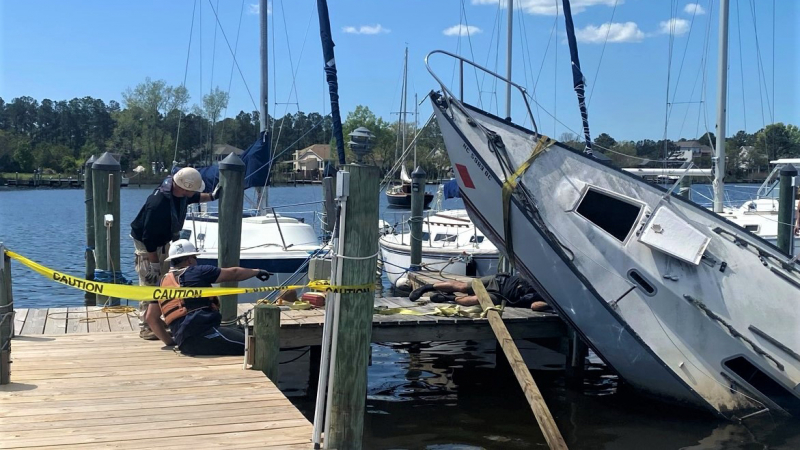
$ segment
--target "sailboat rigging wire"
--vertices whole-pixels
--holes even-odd
[[[692,17],[690,22],[690,26],[687,34],[686,41],[683,54],[679,68],[671,103],[673,106],[676,104],[675,100],[677,96],[678,88],[680,81],[690,41],[691,36],[693,29],[693,25],[695,20],[697,7],[693,12]],[[669,121],[669,116],[671,116],[672,109],[670,106],[669,115],[666,120]]]
[[[664,145],[663,159],[664,163],[663,167],[666,168],[666,161],[668,157],[667,151],[669,146],[668,137],[668,126],[671,109],[670,98],[672,59],[674,44],[675,32],[677,20],[676,18],[677,14],[677,0],[673,0],[670,5],[668,57],[667,66],[668,66],[666,83],[665,106],[665,117],[663,137]]]
[[[605,49],[607,44],[613,22],[613,20],[618,3],[618,0],[615,0],[610,19],[608,23],[608,27],[599,59],[597,67],[592,83],[588,101],[586,106],[590,106],[592,98],[595,85],[598,77],[604,54]]]
[[[183,81],[181,86],[183,92],[185,89],[188,72],[193,31],[195,19],[195,14],[197,6],[198,0],[195,0],[193,8],[192,19],[189,35],[189,42],[187,52],[185,67],[185,71]],[[173,162],[177,161],[177,156],[180,133],[182,118],[183,114],[181,109],[179,107],[179,118],[177,128],[174,154],[173,158]]]
[[[238,51],[238,44],[240,36],[241,27],[243,15],[245,0],[242,0],[240,11],[239,21],[238,22],[236,40],[234,46],[234,57]],[[229,77],[229,81],[228,86],[226,91],[229,97],[230,94],[235,65],[232,61]],[[225,133],[226,121],[223,119],[222,123],[222,127],[220,135],[224,137]],[[224,118],[227,117],[228,106],[227,102],[225,108],[223,115]]]
[[[219,20],[217,12],[213,5],[212,1],[208,0],[214,14],[215,19],[217,23],[228,48],[231,54],[235,65],[242,79],[242,81],[250,98],[254,108],[254,110],[258,110],[258,107],[251,92],[244,76],[233,49],[231,46],[223,27]]]
[[[766,83],[767,83],[764,71],[763,63],[758,36],[756,10],[755,1],[750,0],[755,41],[757,60],[757,69],[759,80],[759,93],[762,94],[762,86],[763,88],[763,94],[761,98],[762,103],[761,108],[763,126],[766,126],[766,121],[764,115],[764,98],[766,98],[767,108],[767,112],[771,114],[771,110],[769,94]],[[770,116],[770,122],[774,122],[774,117]]]
[[[465,6],[465,0],[461,0],[461,7],[463,14],[463,18],[464,28],[467,34],[467,39],[469,46],[471,58],[473,60],[475,60],[474,52],[472,43],[471,38],[471,34],[470,27],[468,22],[467,17]],[[476,87],[478,88],[479,100],[479,106],[483,107],[482,106],[482,101],[480,98],[480,85],[478,81],[478,77],[477,70],[473,66],[473,72],[475,77]],[[459,39],[460,37],[460,29],[459,31]],[[463,79],[461,81],[463,84]]]
[[[741,37],[740,10],[739,0],[736,0],[736,10],[737,32],[738,46],[739,56],[740,74],[742,94],[743,118],[744,130],[747,130],[747,121],[746,117],[747,111],[745,93],[745,88],[743,66],[742,46]]]
[[[418,131],[401,155],[395,162],[392,167],[387,173],[382,181],[381,181],[379,190],[385,189],[391,179],[393,178],[394,174],[400,167],[403,163],[419,137],[428,125],[431,123],[435,116],[433,112],[432,112],[425,124]]]
[[[215,116],[208,117],[206,124],[206,145],[209,155],[207,160],[211,162],[213,150],[213,136]],[[214,28],[214,35],[212,47],[212,61],[210,78],[209,83],[209,96],[211,96],[214,91],[213,80],[215,64],[216,49],[217,31],[221,25],[217,22]],[[219,9],[219,0],[217,0],[216,8]],[[202,96],[202,89],[201,94]]]

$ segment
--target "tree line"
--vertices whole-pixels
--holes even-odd
[[[213,161],[213,144],[226,144],[242,149],[248,148],[259,136],[260,120],[258,111],[241,111],[231,118],[228,113],[228,93],[216,88],[190,107],[191,97],[183,86],[170,86],[164,80],[147,80],[121,93],[122,102],[85,97],[68,100],[35,99],[25,96],[6,101],[0,97],[0,172],[32,172],[36,170],[49,170],[60,173],[77,173],[89,156],[108,151],[119,155],[123,170],[128,171],[139,165],[150,168],[153,162],[170,168],[174,159],[181,165],[206,165]],[[728,176],[739,177],[765,171],[770,160],[789,157],[800,157],[800,131],[797,126],[775,123],[751,134],[741,131],[726,139]],[[292,170],[293,152],[315,144],[331,144],[331,161],[336,159],[330,115],[298,111],[279,117],[267,117],[267,127],[271,129],[276,172]],[[397,122],[388,122],[377,116],[366,106],[360,105],[346,115],[343,125],[344,138],[358,127],[366,127],[375,134],[374,151],[367,159],[387,172],[401,153],[403,131]],[[638,141],[617,140],[604,132],[594,138],[595,150],[605,154],[618,166],[625,167],[659,163],[677,152],[679,141],[645,139]],[[433,120],[429,125],[421,129],[416,144],[417,163],[428,172],[429,178],[447,176],[450,166],[437,122]],[[582,151],[584,144],[575,134],[564,133],[559,140]],[[405,128],[406,144],[409,148],[417,130],[411,122]],[[712,132],[694,139],[711,148],[716,141]],[[701,167],[710,167],[710,156],[704,155],[694,162]],[[346,146],[348,162],[356,159]],[[409,167],[414,156],[408,156]]]

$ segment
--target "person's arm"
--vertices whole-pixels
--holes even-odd
[[[150,302],[144,314],[144,319],[156,336],[167,346],[172,346],[176,344],[168,332],[166,323],[161,318],[162,311],[158,302]]]
[[[211,193],[204,193],[196,194],[189,199],[188,203],[193,203],[206,202],[218,200],[222,192],[222,187],[218,183]]]
[[[250,269],[239,267],[233,267],[231,268],[224,268],[220,269],[220,273],[215,282],[218,283],[230,281],[243,281],[254,277],[258,277],[263,281],[267,281],[271,275],[268,271],[261,269]]]

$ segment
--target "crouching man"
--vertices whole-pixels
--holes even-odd
[[[149,304],[144,319],[159,339],[167,345],[177,345],[180,351],[187,355],[244,355],[244,333],[238,329],[220,326],[219,300],[215,297],[160,300]],[[171,262],[171,269],[161,282],[162,287],[204,288],[211,287],[213,283],[219,283],[229,281],[242,281],[255,277],[262,281],[267,281],[271,274],[264,270],[235,267],[222,269],[209,265],[197,265],[197,248],[188,240],[183,239],[172,243],[169,249],[169,256],[166,260]],[[168,326],[172,336],[167,331]]]

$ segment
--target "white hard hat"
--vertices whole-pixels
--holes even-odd
[[[170,244],[169,252],[169,256],[164,261],[170,261],[174,259],[186,257],[191,256],[195,256],[201,254],[197,250],[194,244],[190,241],[186,239],[180,239]]]
[[[173,176],[173,180],[176,185],[185,190],[195,192],[202,192],[205,188],[205,184],[199,172],[193,168],[187,167],[181,169]]]

